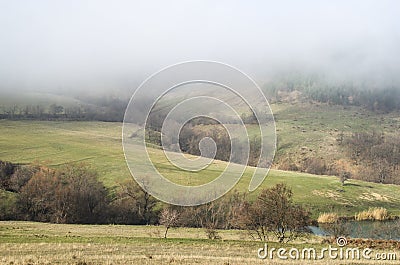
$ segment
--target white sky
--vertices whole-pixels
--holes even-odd
[[[40,1],[0,0],[0,90],[44,90],[49,91],[70,90],[98,90],[127,89],[135,85],[149,75],[165,66],[187,60],[206,59],[220,61],[231,64],[243,70],[260,82],[271,72],[296,68],[311,71],[321,71],[334,75],[368,76],[379,75],[388,78],[399,76],[400,66],[400,1],[316,1],[189,1],[112,1],[56,0]]]

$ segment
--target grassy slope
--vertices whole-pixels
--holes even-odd
[[[22,163],[28,163],[37,162],[56,167],[66,163],[83,161],[92,165],[98,172],[101,179],[107,186],[112,187],[119,182],[131,178],[124,159],[121,144],[121,124],[117,123],[85,122],[2,121],[0,123],[0,160],[4,160]],[[373,206],[382,206],[388,208],[393,214],[400,214],[400,186],[375,184],[352,180],[343,188],[336,177],[318,176],[308,174],[271,170],[262,187],[268,187],[280,182],[287,182],[293,189],[295,201],[307,205],[312,211],[315,218],[321,212],[334,210],[346,215],[351,215],[360,210]],[[218,161],[206,170],[199,173],[186,174],[167,164],[165,158],[160,150],[150,149],[151,156],[154,160],[157,167],[171,179],[179,183],[193,185],[203,183],[215,178],[225,166],[224,162]],[[252,169],[249,168],[235,189],[242,191],[247,190]],[[259,190],[255,193],[251,193],[249,197],[254,198]]]
[[[387,134],[394,134],[399,132],[400,126],[400,122],[399,113],[380,114],[374,113],[358,107],[353,107],[333,106],[322,104],[294,103],[296,104],[281,103],[272,105],[273,112],[277,123],[277,135],[278,139],[277,162],[288,156],[298,163],[305,157],[310,156],[318,156],[323,158],[328,161],[332,161],[340,159],[344,159],[344,150],[338,144],[336,140],[342,131],[347,136],[354,132],[370,132],[374,131],[383,132]]]

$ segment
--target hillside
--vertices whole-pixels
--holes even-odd
[[[118,183],[130,178],[129,172],[125,162],[121,144],[121,123],[85,122],[7,121],[3,119],[0,123],[0,160],[11,161],[17,163],[39,163],[48,165],[52,167],[58,167],[66,163],[85,162],[93,166],[97,171],[102,181],[109,187],[114,187]],[[400,214],[398,207],[400,200],[400,186],[377,184],[354,180],[350,180],[343,188],[337,177],[329,176],[321,176],[277,170],[271,170],[261,187],[269,187],[279,182],[285,182],[292,187],[295,201],[306,205],[312,212],[314,217],[325,211],[336,211],[349,216],[360,210],[375,206],[382,206],[387,208],[391,213]],[[225,166],[225,162],[216,161],[207,169],[198,173],[183,173],[167,163],[167,161],[160,150],[150,148],[150,154],[157,167],[169,178],[178,183],[189,185],[196,185],[207,182],[217,176]],[[281,145],[278,154],[290,153],[304,145],[315,146],[325,141],[316,135],[322,135],[326,137],[338,127],[339,117],[322,131],[307,130],[298,134],[303,138],[292,135],[292,140],[286,139],[284,143],[295,142],[291,145]],[[289,126],[295,127],[289,121],[283,122],[285,116],[288,121],[293,114],[277,109],[278,118],[278,137],[284,139],[290,135]],[[250,166],[236,188],[241,191],[247,190],[252,169]],[[298,118],[293,123],[313,126],[317,127],[321,122],[311,120],[307,121]],[[313,115],[333,115],[333,111],[322,113],[315,111]],[[250,198],[254,198],[259,190],[250,194]],[[350,123],[352,118],[348,115],[344,115]],[[369,122],[362,120],[359,126]],[[387,118],[388,123],[394,119]],[[290,130],[298,131],[297,127]]]
[[[391,135],[398,134],[400,127],[399,112],[385,113],[378,113],[370,111],[360,107],[310,103],[299,103],[276,103],[271,105],[276,121],[277,129],[278,145],[277,154],[274,161],[277,168],[289,159],[295,163],[300,164],[303,159],[311,156],[320,157],[331,163],[342,159],[347,160],[345,150],[340,144],[340,138],[345,137],[357,132],[383,132],[387,135]]]

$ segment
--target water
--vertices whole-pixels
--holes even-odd
[[[392,220],[390,221],[345,221],[337,227],[332,227],[332,225],[325,225],[321,224],[319,227],[315,226],[311,226],[309,227],[312,233],[316,235],[326,236],[331,234],[333,230],[340,230],[347,234],[351,237],[356,238],[386,239],[387,240],[400,240],[400,220]]]

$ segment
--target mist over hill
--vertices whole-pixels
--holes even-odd
[[[0,32],[2,39],[0,54],[0,91],[48,93],[73,97],[110,96],[128,98],[145,78],[164,67],[183,61],[202,59],[220,61],[233,65],[249,74],[260,86],[275,80],[277,76],[297,75],[316,76],[334,85],[345,82],[372,84],[374,88],[390,86],[399,87],[400,24],[398,20],[400,5],[397,1],[347,1],[323,2],[311,0],[295,3],[291,1],[244,3],[225,1],[183,1],[155,2],[119,1],[112,3],[105,1],[65,1],[61,2],[45,1],[23,3],[16,1],[0,2],[0,19],[1,23]]]

